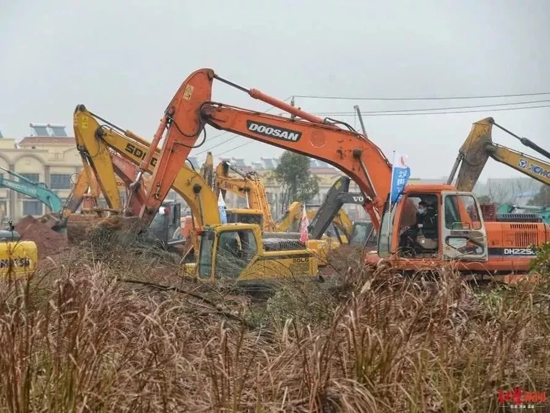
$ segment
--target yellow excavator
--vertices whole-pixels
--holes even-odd
[[[550,163],[492,142],[492,127],[495,126],[519,140],[522,144],[550,159],[550,153],[533,142],[526,138],[522,138],[496,123],[493,118],[489,117],[474,123],[474,128],[459,150],[459,154],[448,179],[448,183],[452,182],[459,169],[456,185],[459,190],[472,191],[482,172],[488,159],[491,158],[516,170],[546,185],[550,185]]]
[[[239,186],[250,186],[248,182],[240,181],[234,178],[232,179],[227,176],[227,172],[224,172],[220,164],[215,172],[214,169],[214,159],[212,153],[208,151],[206,159],[200,170],[201,175],[212,190],[216,199],[221,196],[225,202],[225,194],[228,189],[237,195],[246,197],[245,190],[239,191]],[[252,223],[257,224],[265,228],[266,219],[265,210],[262,202],[256,199],[262,196],[260,191],[259,194],[256,186],[254,196],[254,206],[246,208],[225,208],[227,223]],[[232,187],[221,190],[219,187],[219,181],[220,177],[227,185]],[[258,189],[263,192],[265,198],[265,189]],[[270,214],[267,216],[269,220]]]
[[[74,115],[74,129],[77,142],[77,147],[83,157],[93,170],[104,194],[111,194],[115,194],[115,197],[105,195],[106,200],[116,198],[116,186],[110,151],[116,152],[135,165],[140,163],[149,149],[149,143],[130,131],[119,128],[87,110],[82,104],[76,108]],[[185,201],[191,210],[193,218],[192,222],[197,225],[191,237],[187,240],[184,249],[184,257],[192,257],[191,251],[198,255],[198,239],[197,235],[205,225],[215,226],[221,224],[219,211],[215,195],[202,176],[184,164],[177,175],[172,187]],[[262,220],[262,213],[252,210],[242,209],[236,210],[226,209],[228,224],[248,224],[257,222],[258,216]],[[326,256],[323,250],[323,243],[313,240],[308,243],[308,247]],[[150,159],[148,172],[152,172],[156,164],[158,153]],[[269,238],[281,238],[276,233]],[[104,122],[102,126],[97,120]],[[221,230],[225,229],[222,224]]]
[[[222,161],[218,165],[215,172],[214,189],[216,196],[220,194],[225,201],[227,191],[245,199],[247,204],[247,208],[261,212],[263,216],[263,222],[261,223],[263,230],[273,232],[277,231],[276,225],[272,217],[270,207],[264,185],[255,172],[246,173],[230,163],[226,161]],[[230,170],[238,175],[238,178],[230,177],[229,172]]]
[[[228,223],[222,225],[216,196],[200,173],[183,164],[180,168],[171,188],[182,197],[190,208],[193,216],[192,222],[197,224],[192,236],[187,239],[184,252],[182,271],[184,275],[194,274],[199,253],[198,243],[203,230],[208,224],[208,231],[218,234],[220,240],[232,238],[228,242],[241,246],[240,255],[244,254],[243,245],[250,245],[258,262],[250,278],[262,278],[267,268],[277,267],[280,273],[283,267],[295,274],[306,269],[310,275],[315,275],[319,264],[326,264],[326,243],[318,240],[311,240],[299,249],[299,253],[292,253],[295,244],[300,244],[297,239],[289,239],[288,234],[283,234],[252,231],[256,224],[243,222],[256,215],[254,210],[226,210]],[[110,151],[116,152],[135,165],[140,164],[149,148],[149,143],[130,131],[122,129],[87,110],[83,105],[78,105],[74,113],[74,129],[78,149],[93,169],[100,184],[103,193],[114,193],[114,182]],[[253,234],[255,245],[239,243],[241,231]],[[152,172],[156,166],[159,154],[158,149],[150,159],[146,173]],[[191,256],[196,259],[187,261]]]
[[[0,280],[25,277],[33,274],[36,269],[38,258],[37,246],[35,242],[31,241],[21,241],[19,233],[15,231],[12,223],[10,221],[8,230],[0,230]]]
[[[489,158],[493,159],[518,171],[546,185],[550,185],[550,162],[542,160],[495,143],[492,140],[492,127],[495,126],[519,140],[522,144],[550,159],[550,153],[543,148],[526,138],[520,137],[495,122],[493,118],[489,117],[474,123],[472,130],[459,150],[459,153],[448,179],[447,184],[452,184],[456,176],[456,188],[461,191],[472,191],[476,184]],[[514,218],[518,220],[531,218],[519,213],[516,218],[512,214],[505,214],[499,218],[509,220]],[[536,215],[537,209],[530,206],[529,210]],[[537,214],[546,219],[546,224],[549,217],[547,214]],[[539,209],[543,212],[544,206]]]

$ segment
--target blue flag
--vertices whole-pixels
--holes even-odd
[[[404,189],[410,177],[410,168],[407,166],[406,161],[407,155],[396,153],[394,150],[394,157],[392,169],[391,193],[390,200],[392,204],[398,203],[401,198]]]

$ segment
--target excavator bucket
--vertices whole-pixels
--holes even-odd
[[[59,218],[52,214],[46,214],[39,218],[39,221],[43,224],[44,224],[49,228],[57,232],[64,233],[64,229],[61,225],[61,221]]]

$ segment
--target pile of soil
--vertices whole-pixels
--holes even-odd
[[[87,239],[87,230],[95,225],[99,222],[104,219],[100,217],[95,214],[71,214],[69,217],[66,229],[68,241],[69,245],[77,245],[81,242]]]
[[[15,225],[15,229],[20,235],[22,240],[34,241],[37,246],[39,260],[57,253],[68,245],[67,239],[63,234],[55,232],[45,224],[36,219],[31,216],[27,216],[20,221]]]

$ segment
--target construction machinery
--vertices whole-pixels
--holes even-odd
[[[293,201],[287,209],[282,217],[276,222],[277,227],[277,231],[281,232],[285,232],[291,230],[295,230],[296,223],[299,223],[302,217],[303,205],[300,201]],[[314,209],[315,205],[306,204],[306,213],[309,221],[315,216],[316,210]]]
[[[498,215],[511,214],[515,215],[520,214],[534,214],[541,217],[542,222],[550,225],[550,206],[535,206],[531,205],[523,206],[516,205],[509,203],[503,203],[498,206],[497,213]]]
[[[376,245],[376,239],[373,226],[371,222],[359,222],[353,223],[347,214],[342,208],[344,204],[364,204],[365,200],[361,193],[350,193],[349,188],[351,180],[349,177],[343,176],[336,180],[327,193],[326,198],[311,221],[308,229],[310,234],[313,239],[320,239],[327,230],[332,222],[333,223],[339,240],[341,238],[338,231],[343,231],[348,244],[356,246]]]
[[[209,69],[201,69],[194,72],[185,80],[168,106],[138,173],[147,170],[148,164],[165,132],[164,142],[141,213],[145,219],[156,211],[173,183],[179,167],[184,161],[207,125],[321,160],[334,166],[355,181],[365,196],[365,207],[378,234],[378,250],[367,253],[366,262],[376,264],[381,256],[395,268],[406,272],[429,271],[450,261],[457,270],[477,274],[508,274],[528,272],[531,260],[524,255],[531,244],[537,245],[550,239],[550,229],[546,226],[524,227],[514,233],[501,223],[484,223],[478,202],[473,192],[459,191],[453,185],[406,185],[398,202],[389,202],[392,173],[392,166],[381,150],[363,134],[359,133],[346,123],[329,118],[324,119],[269,96],[255,89],[248,89],[222,78]],[[236,88],[255,98],[289,113],[290,118],[262,113],[211,101],[212,87],[214,79]],[[421,202],[431,205],[437,218],[437,229],[430,239],[420,232],[414,238],[414,255],[410,254],[411,248],[404,248],[413,235],[409,231],[416,221],[417,206]]]
[[[93,175],[84,169],[79,174],[75,185],[65,203],[58,197],[56,193],[49,189],[45,183],[35,182],[13,171],[0,167],[3,170],[12,176],[18,178],[18,183],[17,181],[0,177],[0,185],[37,200],[43,203],[51,212],[46,214],[40,218],[41,222],[58,232],[65,232],[66,227],[70,216],[84,203],[85,213],[93,210],[101,214],[102,209],[97,207],[98,189],[94,188]],[[78,217],[74,217],[72,224],[75,225],[82,220]],[[117,182],[118,186],[122,185],[122,182]],[[90,220],[85,220],[86,224]],[[90,190],[89,194],[86,193]]]
[[[373,224],[369,221],[359,221],[353,222],[342,206],[345,204],[357,204],[361,205],[365,202],[362,193],[349,193],[350,178],[346,177],[340,177],[332,186],[329,190],[325,199],[321,205],[306,205],[306,212],[309,223],[308,231],[311,238],[316,239],[321,239],[325,234],[332,239],[334,231],[335,239],[341,244],[348,244],[352,246],[376,245],[376,237],[373,228]],[[281,219],[277,224],[277,231],[286,231],[301,219],[303,206],[301,202],[295,201],[289,207]],[[318,206],[317,210],[312,208]]]
[[[471,132],[459,150],[457,158],[448,179],[447,183],[451,185],[458,170],[458,174],[455,185],[458,189],[472,192],[489,158],[493,159],[534,179],[546,185],[550,185],[550,163],[492,142],[492,127],[495,126],[519,140],[522,144],[550,159],[550,153],[533,142],[526,138],[522,138],[496,123],[491,116],[474,123]]]
[[[209,281],[223,279],[238,280],[239,284],[246,286],[249,282],[255,284],[260,280],[275,280],[293,277],[309,277],[318,274],[318,261],[314,250],[309,248],[298,240],[294,239],[267,238],[261,231],[261,227],[256,224],[224,224],[205,227],[201,234],[200,251],[197,276],[200,280]]]
[[[21,241],[19,233],[15,231],[10,221],[8,230],[0,230],[0,280],[30,276],[35,272],[38,259],[37,244],[32,241]]]
[[[132,173],[136,174],[135,165],[139,165],[149,150],[149,142],[130,131],[122,129],[87,110],[83,105],[78,105],[74,113],[74,129],[77,142],[77,147],[85,163],[94,170],[103,193],[116,193],[113,174],[114,170],[111,153],[113,152],[130,162],[134,165]],[[192,216],[188,221],[193,228],[186,228],[186,234],[190,235],[185,239],[184,252],[185,257],[198,256],[198,242],[197,231],[207,224],[212,225],[221,224],[220,216],[216,196],[207,183],[197,171],[182,163],[172,184],[171,188],[182,197],[190,208]],[[226,209],[227,223],[242,222],[257,222],[262,219],[261,211],[241,209]],[[147,172],[152,173],[157,163],[159,151],[149,159]],[[142,187],[137,185],[135,196],[139,198],[139,202],[143,202]],[[173,236],[174,242],[178,242],[176,234],[182,230],[176,227]],[[143,226],[150,226],[151,222],[145,223],[139,223]],[[105,197],[112,202],[113,197]],[[174,217],[175,213],[168,216]]]
[[[45,183],[37,182],[31,180],[15,172],[2,167],[0,167],[3,171],[18,179],[18,181],[0,176],[0,186],[7,188],[41,202],[53,213],[59,213],[63,206],[63,201],[58,197],[56,193],[49,189]],[[50,224],[51,229],[60,230],[58,222]]]
[[[111,161],[109,151],[114,151],[134,163],[139,164],[149,149],[146,141],[129,131],[125,131],[113,124],[88,111],[82,104],[76,108],[74,115],[74,129],[78,148],[82,156],[93,170],[102,188],[102,192],[113,192],[112,171],[109,164]],[[193,219],[198,225],[194,232],[199,235],[206,224],[220,231],[225,228],[221,223],[215,195],[198,173],[184,165],[174,180],[172,186],[175,192],[182,196],[192,211]],[[239,222],[239,225],[258,225],[242,222],[248,220],[253,222],[256,215],[253,210],[242,209],[237,213],[233,210],[227,210],[228,223],[234,231],[237,227],[231,221]],[[312,240],[307,243],[306,252],[316,259],[316,263],[321,262],[326,255],[323,249],[325,244],[316,240]],[[261,234],[266,240],[275,239],[280,240],[275,244],[285,244],[282,234],[266,233]],[[153,156],[149,161],[147,172],[152,172],[157,162],[157,157]],[[184,257],[190,257],[190,249],[184,252]],[[194,241],[198,243],[199,236],[190,236]],[[194,266],[183,266],[185,272]],[[194,249],[198,260],[199,247]],[[141,226],[150,225],[146,222],[140,222]],[[142,186],[135,186],[136,192],[140,190]],[[98,119],[104,124],[99,125]],[[190,247],[195,246],[191,243]],[[93,153],[94,157],[89,155]]]
[[[492,142],[492,127],[495,126],[519,140],[522,144],[534,150],[544,156],[550,158],[550,153],[535,143],[526,138],[522,138],[496,123],[490,116],[475,123],[471,133],[461,147],[458,155],[447,182],[450,185],[456,177],[455,185],[459,190],[472,191],[476,184],[489,158],[493,159],[534,179],[546,185],[550,185],[550,162],[536,158]],[[515,211],[521,209],[530,213],[540,215],[544,223],[550,224],[550,214],[548,207],[540,206],[516,207],[509,204],[504,204],[498,207],[498,220],[511,220],[518,221],[523,217],[515,217]]]
[[[218,165],[215,172],[214,189],[216,196],[221,195],[225,201],[227,191],[245,199],[248,209],[259,211],[263,217],[262,222],[257,223],[262,225],[264,230],[274,232],[277,230],[276,225],[272,217],[270,207],[264,185],[259,177],[255,172],[246,173],[230,163],[226,161],[221,161]],[[234,178],[229,176],[229,170],[235,173],[240,177]]]

